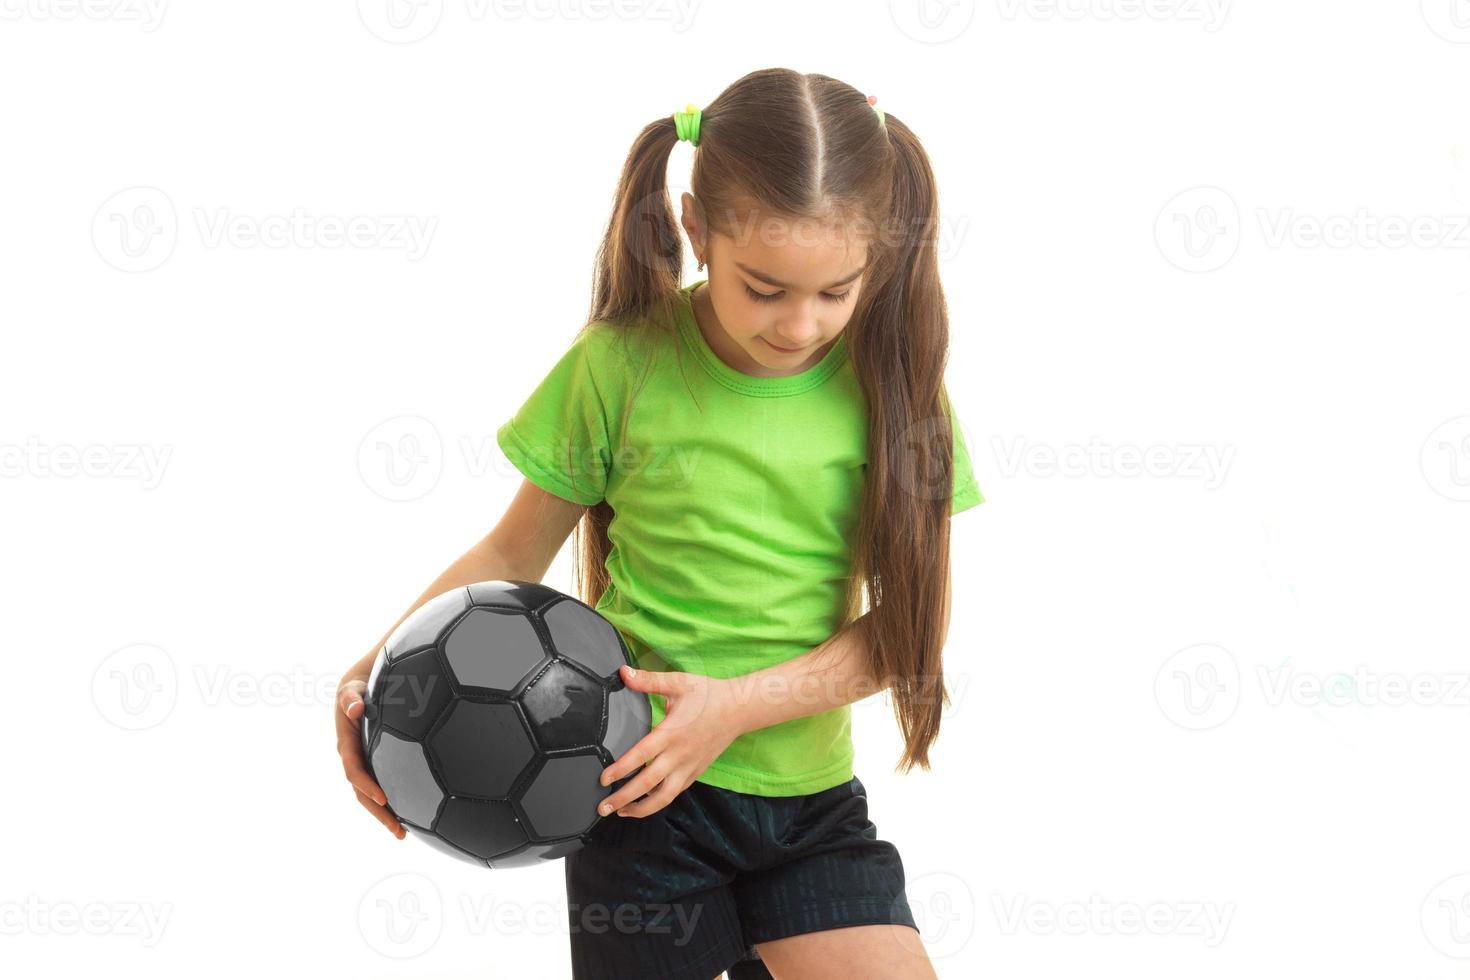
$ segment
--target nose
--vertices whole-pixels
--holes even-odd
[[[776,328],[776,340],[782,346],[795,348],[808,346],[820,336],[820,328],[814,310],[806,309]]]

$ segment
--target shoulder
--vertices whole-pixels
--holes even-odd
[[[616,381],[618,375],[639,370],[658,358],[661,349],[672,345],[672,334],[641,318],[590,321],[577,335],[573,345],[581,350],[588,366],[599,380]]]

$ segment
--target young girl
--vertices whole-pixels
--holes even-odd
[[[499,447],[527,478],[497,528],[433,582],[411,609],[453,587],[488,579],[540,580],[569,534],[573,534],[579,596],[621,630],[639,669],[624,669],[624,683],[651,696],[654,730],[603,772],[604,785],[631,777],[608,797],[590,843],[564,861],[575,978],[848,977],[933,978],[907,899],[901,856],[868,819],[865,787],[854,774],[850,703],[887,689],[906,743],[899,770],[925,767],[947,699],[940,656],[949,618],[949,516],[982,502],[943,382],[949,332],[935,253],[938,218],[933,174],[915,133],[850,86],[827,76],[770,68],[741,77],[712,103],[646,125],[630,151],[597,264],[590,321],[498,435]],[[337,726],[344,767],[361,803],[400,838],[404,833],[363,764],[357,731],[371,653],[345,675]],[[669,151],[684,138],[697,148],[680,220],[706,278],[681,288],[682,244],[665,184]]]

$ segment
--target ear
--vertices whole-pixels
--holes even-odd
[[[691,193],[685,191],[681,196],[681,223],[687,234],[697,256],[703,258],[707,246],[706,237],[706,232],[698,203]]]

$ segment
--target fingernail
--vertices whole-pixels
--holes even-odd
[[[610,805],[606,804],[602,804],[599,808],[600,813],[605,816],[610,813],[611,809]]]

